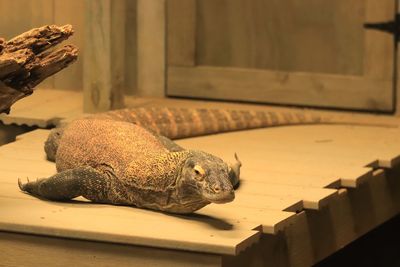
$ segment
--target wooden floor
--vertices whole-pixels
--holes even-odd
[[[270,128],[179,140],[179,144],[187,148],[205,150],[232,162],[235,151],[243,163],[241,185],[233,203],[221,205],[212,204],[189,216],[179,216],[128,207],[92,204],[82,199],[69,203],[51,202],[37,199],[21,192],[17,185],[17,179],[28,177],[32,179],[52,175],[55,171],[54,164],[45,160],[43,144],[49,130],[36,130],[19,136],[15,142],[0,146],[0,250],[3,254],[0,258],[0,266],[17,266],[28,261],[33,266],[57,264],[61,266],[82,262],[87,266],[107,266],[118,261],[119,266],[141,265],[182,266],[259,266],[309,266],[323,259],[400,212],[400,128],[379,126],[323,125]],[[396,125],[396,120],[372,116],[378,124]],[[367,115],[356,121],[372,121]],[[19,119],[21,114],[14,112],[14,122]],[[42,116],[42,124],[52,120]],[[18,123],[27,124],[21,118]]]

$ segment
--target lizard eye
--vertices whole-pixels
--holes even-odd
[[[203,178],[205,174],[205,172],[203,168],[199,165],[195,165],[193,169],[196,175],[199,176],[201,177],[199,178]]]

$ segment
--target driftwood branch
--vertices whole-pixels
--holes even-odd
[[[50,49],[68,38],[74,33],[71,25],[60,26],[52,25],[33,29],[18,36],[8,41],[0,38],[0,113],[9,113],[11,106],[20,99],[33,93],[34,87],[50,76],[65,68],[77,59],[78,49],[71,45],[67,45],[61,48],[51,51]]]

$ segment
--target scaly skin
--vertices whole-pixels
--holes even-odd
[[[225,203],[234,200],[234,191],[231,181],[239,170],[240,163],[230,169],[227,164],[220,159],[205,152],[180,149],[171,150],[168,146],[175,143],[169,140],[169,144],[143,128],[131,123],[106,119],[90,119],[77,120],[69,124],[63,132],[57,148],[56,159],[57,174],[47,179],[42,179],[24,184],[20,183],[20,188],[25,191],[37,196],[53,200],[67,200],[78,196],[82,196],[95,202],[128,205],[176,213],[191,213],[210,203]]]
[[[330,118],[325,116],[323,117],[303,112],[248,111],[236,110],[206,109],[166,108],[132,108],[130,109],[125,109],[110,111],[89,116],[88,118],[97,119],[107,119],[132,123],[147,129],[158,136],[165,137],[166,143],[170,143],[169,139],[173,140],[188,137],[241,130],[269,127],[281,125],[312,124],[331,122]],[[56,153],[56,149],[63,130],[62,128],[55,128],[51,133],[48,140],[45,145],[45,150],[50,160],[55,160]]]
[[[238,130],[284,125],[327,122],[326,118],[317,117],[306,113],[289,113],[201,109],[154,108],[138,108],[118,110],[94,115],[72,122],[65,128],[57,128],[53,130],[45,144],[45,150],[49,159],[56,161],[58,173],[52,177],[25,184],[19,183],[21,189],[34,195],[55,200],[66,200],[80,196],[96,202],[129,205],[176,213],[190,213],[210,203],[225,203],[234,200],[233,188],[238,185],[241,164],[239,160],[233,166],[229,166],[219,158],[204,152],[185,150],[170,140],[186,137]]]
[[[212,109],[163,108],[134,108],[130,109],[125,109],[110,111],[103,113],[92,115],[89,117],[100,119],[109,119],[133,123],[143,127],[170,139],[178,139],[188,137],[241,130],[268,127],[282,125],[309,124],[314,124],[324,122],[331,122],[330,118],[304,112],[286,112],[264,111]]]

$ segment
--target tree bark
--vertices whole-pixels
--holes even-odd
[[[0,113],[9,113],[11,107],[16,101],[33,93],[35,87],[48,77],[53,75],[68,66],[76,60],[78,55],[78,49],[72,45],[67,45],[61,48],[54,50],[50,49],[68,38],[74,33],[71,25],[58,26],[52,25],[33,29],[18,36],[8,41],[0,38]]]

